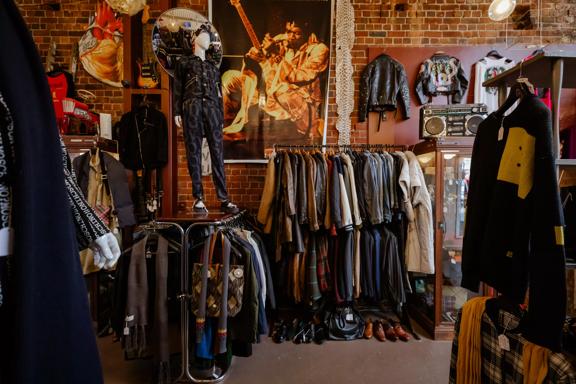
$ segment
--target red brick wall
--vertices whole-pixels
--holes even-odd
[[[87,27],[89,16],[95,12],[96,6],[95,1],[77,2],[62,2],[61,11],[51,11],[45,4],[49,2],[45,0],[25,0],[17,2],[39,49],[41,56],[45,60],[51,39],[57,44],[56,57],[56,62],[65,68],[69,68],[73,47],[84,34]],[[95,79],[84,70],[79,61],[76,84],[78,89],[87,89],[97,96],[96,102],[89,105],[94,111],[113,114],[114,121],[122,115],[122,108],[123,96],[122,89],[108,86]]]
[[[503,43],[505,39],[505,22],[492,22],[486,17],[489,0],[424,0],[408,2],[407,11],[399,12],[393,10],[396,2],[361,0],[353,2],[356,20],[356,43],[353,50],[354,78],[356,85],[362,69],[367,63],[367,48],[373,46],[473,45]],[[39,47],[40,53],[45,57],[50,39],[54,38],[58,46],[57,61],[67,66],[73,44],[80,39],[88,22],[89,15],[95,11],[95,0],[87,2],[62,2],[61,11],[51,11],[41,4],[47,0],[18,0],[25,18]],[[256,210],[264,183],[265,164],[227,164],[226,169],[230,195],[233,201],[244,207]],[[542,18],[543,24],[542,33],[545,43],[576,43],[576,33],[573,27],[576,4],[559,0],[543,1]],[[85,72],[80,64],[78,74],[77,86],[94,92],[98,97],[97,102],[92,106],[96,111],[112,113],[115,119],[122,115],[122,92],[98,82]],[[191,199],[191,184],[187,171],[182,140],[179,140],[178,157],[178,206],[189,210]],[[334,58],[332,56],[332,77],[329,82],[329,96],[328,143],[336,143],[337,133],[334,127],[336,111],[335,101]],[[509,31],[511,40],[520,39],[523,43],[539,41],[539,30],[524,31]],[[203,0],[182,0],[177,4],[207,14],[207,2]],[[359,124],[353,131],[352,142],[363,143],[368,139],[366,124]],[[215,205],[215,196],[210,178],[204,179],[209,205]],[[518,4],[532,4],[532,15],[536,16],[536,1],[519,0]],[[352,120],[355,126],[356,118],[353,113]]]

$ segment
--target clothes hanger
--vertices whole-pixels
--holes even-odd
[[[524,60],[521,61],[520,66],[519,76],[516,81],[516,82],[511,88],[508,96],[504,103],[498,109],[495,113],[498,117],[502,117],[507,110],[518,100],[525,96],[534,94],[534,87],[527,78],[523,76],[522,68]]]
[[[568,195],[567,195],[562,203],[562,207],[565,208],[568,202],[568,201],[572,201],[574,200],[571,192],[569,192]]]
[[[490,57],[498,59],[502,59],[503,57],[497,50],[493,49],[494,50],[491,50],[484,56],[489,57]]]

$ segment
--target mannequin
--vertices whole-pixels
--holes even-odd
[[[176,65],[174,73],[174,89],[173,94],[174,120],[177,127],[183,129],[185,141],[189,172],[192,179],[192,190],[195,200],[193,206],[194,212],[207,213],[208,211],[204,203],[204,199],[201,175],[201,154],[202,138],[206,137],[210,151],[212,167],[212,176],[218,199],[221,203],[221,211],[228,213],[235,213],[239,211],[238,207],[229,200],[226,185],[223,157],[223,116],[222,89],[219,68],[205,55],[211,44],[211,34],[209,24],[202,24],[192,35],[193,54],[189,56],[183,56]]]

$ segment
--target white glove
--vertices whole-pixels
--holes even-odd
[[[110,232],[109,232],[104,235],[97,238],[90,246],[94,253],[94,262],[97,267],[101,269],[102,268],[109,269],[113,267],[116,263],[121,253],[116,237]]]
[[[181,116],[178,115],[174,117],[174,119],[175,123],[178,128],[182,128],[182,120]]]

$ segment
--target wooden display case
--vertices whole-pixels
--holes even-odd
[[[435,274],[430,275],[420,274],[411,274],[411,280],[413,292],[409,301],[411,314],[434,339],[447,340],[452,339],[454,325],[458,311],[467,300],[477,294],[460,287],[462,275],[461,266],[461,259],[464,230],[465,212],[473,141],[473,137],[465,138],[440,138],[436,140],[427,140],[416,145],[414,151],[422,167],[432,201],[435,245]]]

